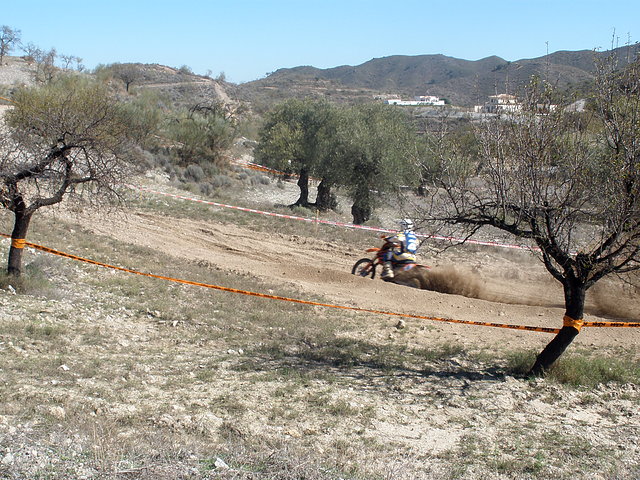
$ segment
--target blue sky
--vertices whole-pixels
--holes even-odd
[[[507,60],[539,57],[559,50],[608,49],[614,40],[620,46],[640,40],[640,0],[597,1],[591,0],[465,0],[461,1],[403,0],[390,1],[372,0],[112,0],[0,0],[0,23],[21,31],[23,43],[32,43],[43,49],[56,48],[57,53],[81,57],[87,68],[115,62],[157,63],[174,67],[186,65],[199,74],[224,72],[227,80],[238,83],[258,79],[279,68],[306,65],[327,68],[343,65],[358,65],[371,59],[392,55],[440,54],[471,60],[497,55]]]

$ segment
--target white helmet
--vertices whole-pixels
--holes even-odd
[[[412,230],[414,229],[414,225],[412,220],[407,218],[400,220],[400,225],[403,231]]]

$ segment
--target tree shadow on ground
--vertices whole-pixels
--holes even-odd
[[[365,388],[378,387],[396,390],[400,387],[417,386],[425,384],[436,384],[462,388],[481,382],[495,383],[504,381],[507,376],[517,376],[500,365],[487,365],[458,347],[444,346],[437,346],[427,349],[412,349],[395,345],[387,345],[383,346],[360,340],[336,338],[322,343],[302,343],[295,346],[282,346],[274,345],[264,348],[249,361],[252,365],[243,365],[243,370],[247,369],[269,371],[273,373],[284,372],[288,375],[293,371],[302,377],[315,378],[330,377],[336,381],[346,381],[353,385],[359,385]]]

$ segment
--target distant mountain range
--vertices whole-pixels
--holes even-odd
[[[593,84],[596,60],[612,53],[618,58],[621,68],[640,54],[640,45],[636,44],[605,52],[583,51],[560,51],[541,57],[510,62],[494,55],[474,62],[441,55],[395,56],[374,59],[357,66],[342,66],[326,69],[304,66],[280,69],[261,79],[241,84],[228,83],[222,78],[215,79],[194,74],[186,68],[177,69],[157,64],[122,64],[130,78],[132,88],[143,88],[156,90],[172,103],[190,106],[215,100],[230,104],[244,103],[257,113],[265,112],[275,103],[294,97],[322,97],[334,102],[355,103],[395,97],[410,100],[419,95],[430,95],[442,98],[454,106],[469,107],[485,103],[490,95],[498,93],[518,93],[534,74],[563,88],[587,92]],[[19,57],[5,57],[5,64],[0,67],[0,87],[8,91],[17,85],[33,82],[34,65]]]
[[[353,102],[366,98],[399,96],[409,99],[419,95],[431,95],[443,98],[453,105],[468,107],[485,102],[488,96],[498,93],[516,93],[533,75],[537,75],[563,88],[584,89],[592,82],[595,69],[594,60],[610,53],[583,50],[579,51],[560,51],[541,57],[510,62],[496,56],[489,57],[475,61],[464,60],[442,55],[394,56],[373,59],[358,66],[342,66],[326,69],[304,66],[280,69],[261,79],[239,85],[239,94],[253,103],[270,103],[290,97],[320,96],[338,101]],[[613,49],[622,66],[635,58],[640,50],[639,44]]]

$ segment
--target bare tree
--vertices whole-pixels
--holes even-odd
[[[450,145],[435,144],[436,160],[429,168],[430,175],[435,178],[439,199],[423,217],[440,225],[447,224],[465,228],[468,236],[487,226],[503,230],[517,237],[531,240],[540,252],[540,257],[549,273],[563,285],[565,312],[563,328],[538,356],[530,372],[533,376],[543,374],[563,353],[579,332],[582,324],[587,290],[606,275],[629,273],[640,268],[640,63],[636,62],[621,71],[615,71],[615,61],[600,63],[590,112],[578,115],[559,102],[558,92],[550,86],[534,79],[526,92],[522,111],[503,118],[486,121],[478,130],[479,150],[475,158],[469,158]]]
[[[4,60],[4,56],[9,54],[15,46],[19,45],[21,38],[21,34],[20,30],[13,29],[5,25],[0,28],[0,67]]]
[[[50,83],[53,79],[57,71],[55,64],[58,56],[57,52],[55,48],[46,51],[36,48],[33,52],[36,65],[35,76],[35,80],[40,83]]]
[[[70,67],[74,60],[74,56],[73,55],[61,54],[60,57],[63,69],[68,70]]]
[[[22,46],[22,49],[25,54],[25,60],[30,63],[34,62],[41,53],[41,49],[33,43],[29,42],[28,44]]]
[[[71,66],[75,60],[75,56],[72,55],[62,54],[61,53],[60,58],[62,66],[63,69],[68,70],[72,67]]]
[[[69,70],[74,69],[81,72],[85,68],[82,64],[82,58],[76,57],[78,56],[62,54],[60,55],[61,65],[64,70]]]
[[[14,213],[14,225],[8,263],[8,273],[20,276],[23,247],[32,216],[38,209],[59,203],[67,196],[80,197],[94,205],[119,198],[118,188],[130,170],[133,148],[138,136],[142,134],[126,108],[115,100],[103,85],[74,76],[58,78],[52,83],[42,87],[18,90],[14,96],[15,108],[7,113],[0,149],[0,204]]]

